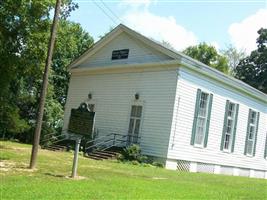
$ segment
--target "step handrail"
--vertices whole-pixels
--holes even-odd
[[[60,140],[57,140],[48,145],[42,145],[45,147],[49,147],[59,142],[66,140],[66,138],[64,138]]]
[[[127,146],[128,141],[129,143],[128,138],[129,136],[138,138],[138,139],[142,138],[140,136],[128,135],[117,134],[123,137],[127,137],[127,139],[125,140],[120,139],[116,139],[114,143],[112,144],[114,145],[108,146],[102,149],[102,151],[103,151],[109,148],[114,146],[118,146],[120,144],[126,143],[125,146]],[[116,142],[119,141],[119,143]],[[139,144],[139,143],[140,142],[136,143]]]
[[[54,136],[53,137],[54,138],[56,139],[62,136],[66,136],[66,134],[63,134]],[[52,139],[52,137],[49,138],[45,139],[46,140],[41,140],[40,143],[42,143],[48,141]]]
[[[110,140],[106,140],[99,143],[93,145],[85,148],[85,150],[87,150],[91,148],[96,147],[99,145],[107,143],[113,141],[113,139],[108,139]]]
[[[109,138],[109,139],[95,143],[87,147],[85,146],[84,150],[85,152],[89,149],[93,149],[92,148],[101,146],[106,144],[108,145],[101,149],[104,150],[114,146],[118,146],[120,144],[126,143],[125,144],[126,147],[129,142],[130,144],[130,138],[137,138],[137,142],[141,137],[133,135],[127,135],[115,133],[111,133],[109,134],[108,134],[87,142],[85,143],[88,144],[90,142],[94,142],[100,140],[100,139]],[[113,135],[113,137],[111,138],[109,137]],[[121,138],[116,138],[119,136]],[[138,141],[137,144],[139,143]],[[118,142],[119,140],[119,144]]]
[[[100,139],[113,135],[115,133],[109,133],[109,134],[98,137],[94,139],[90,140],[85,143],[85,145],[89,143],[94,142]]]
[[[52,132],[52,133],[44,135],[44,137],[47,137],[52,135],[52,136],[56,134],[55,132]],[[63,133],[64,132],[68,129],[65,129],[61,131],[63,134],[58,135],[59,136],[64,135],[68,134],[67,133]],[[46,140],[41,140],[41,142],[44,141]],[[55,136],[56,138],[57,135]],[[49,137],[48,139],[50,139]]]

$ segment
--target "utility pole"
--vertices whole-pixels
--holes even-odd
[[[42,126],[44,107],[48,84],[48,80],[49,70],[51,63],[53,52],[56,35],[57,29],[57,25],[60,11],[61,1],[62,0],[57,0],[56,2],[54,18],[53,19],[53,23],[51,29],[50,40],[49,40],[47,56],[45,68],[43,76],[42,91],[41,89],[40,102],[38,112],[36,128],[35,127],[34,139],[32,149],[30,164],[30,169],[34,169],[36,165],[37,156],[39,143],[40,141],[40,137]]]

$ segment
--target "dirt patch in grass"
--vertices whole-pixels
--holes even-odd
[[[152,179],[157,180],[166,180],[168,178],[162,177],[152,177]]]
[[[75,178],[69,177],[71,176],[66,176],[66,178],[73,180],[82,180],[87,179],[87,177],[81,176],[76,176]]]
[[[61,174],[47,173],[44,174],[50,176],[51,176],[59,178],[64,178],[74,180],[82,180],[87,179],[87,177],[81,176],[77,176],[74,178],[70,177],[72,176],[68,176]]]
[[[35,169],[30,169],[28,168],[28,164],[24,163],[17,163],[10,161],[6,160],[2,160],[1,162],[0,160],[0,171],[6,172],[13,171],[11,172],[16,171],[29,172],[33,172],[37,170]]]

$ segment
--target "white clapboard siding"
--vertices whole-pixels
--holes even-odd
[[[168,60],[172,59],[171,58],[155,50],[150,48],[144,44],[128,35],[127,33],[121,33],[114,39],[112,41],[102,48],[88,59],[83,62],[79,67],[92,67],[112,65],[125,64],[141,63],[154,62],[160,62]],[[121,49],[129,49],[129,54],[128,59],[111,60],[113,50],[118,50]]]
[[[168,154],[169,159],[187,160],[191,161],[209,163],[228,166],[232,166],[244,168],[249,168],[263,170],[267,170],[267,161],[264,157],[265,141],[267,126],[267,107],[266,105],[239,93],[231,91],[220,84],[210,81],[206,78],[182,69],[179,74],[176,95],[172,128],[170,139]],[[213,102],[212,106],[210,124],[207,148],[198,148],[190,145],[194,115],[196,97],[196,93],[198,88],[213,94]],[[228,99],[239,104],[239,110],[236,135],[234,152],[230,153],[222,152],[220,149],[225,109],[225,104],[227,99]],[[253,157],[244,156],[244,151],[247,128],[247,124],[249,108],[253,109],[260,112],[260,118],[257,138],[256,155]]]
[[[92,102],[96,102],[96,108],[95,127],[99,131],[99,135],[102,135],[110,133],[127,134],[128,130],[129,119],[131,106],[134,100],[134,94],[138,92],[140,95],[140,102],[144,104],[143,111],[143,120],[140,132],[141,140],[141,147],[144,154],[166,158],[167,154],[168,145],[171,126],[173,106],[175,98],[175,93],[177,74],[175,70],[170,71],[161,71],[153,72],[131,73],[109,74],[88,75],[84,76],[72,74],[70,82],[69,89],[64,118],[64,129],[67,129],[71,108],[77,108],[81,102],[88,101],[87,96],[90,91],[92,94]]]

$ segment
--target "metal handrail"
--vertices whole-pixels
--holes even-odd
[[[66,138],[63,139],[55,141],[48,145],[43,145],[47,147],[48,147],[62,141],[66,140]]]
[[[103,141],[101,141],[90,146],[84,148],[84,151],[88,151],[86,150],[91,149],[99,146],[110,143],[112,144],[108,145],[101,150],[103,150],[107,149],[111,147],[116,146],[118,145],[118,141],[120,142],[119,144],[127,143],[126,144],[131,140],[128,138],[137,138],[137,142],[141,137],[133,135],[127,135],[115,133],[111,133],[109,134],[108,134],[87,142],[85,143],[88,144],[90,142],[96,141],[104,138],[109,137],[113,135],[114,137],[111,138],[107,140]],[[117,138],[117,136],[120,136],[120,138]],[[124,139],[125,138],[127,139]]]
[[[106,137],[109,136],[113,135],[115,133],[109,133],[109,134],[98,137],[94,139],[90,140],[85,143],[85,145],[89,143],[94,142],[98,140]]]
[[[49,135],[54,135],[56,133],[54,132],[49,134],[44,135],[44,137],[51,136]],[[65,129],[60,132],[63,132],[67,130],[68,129]]]
[[[108,139],[110,140],[106,140],[99,143],[93,145],[86,148],[84,149],[87,150],[91,148],[99,146],[98,145],[107,143],[111,141],[113,141],[113,139]]]
[[[120,144],[126,143],[127,146],[127,144],[129,135],[127,135],[117,134],[123,137],[127,137],[127,140],[117,139],[115,141],[113,144],[113,145],[108,146],[102,149],[102,151],[103,151],[114,146],[116,146]],[[142,137],[135,136],[131,136],[133,137],[137,137],[138,139]],[[120,141],[120,143],[117,143],[117,141]]]
[[[42,143],[43,142],[49,141],[49,140],[53,138],[51,137],[44,140],[39,141]],[[66,136],[66,134],[62,134],[60,135],[54,136],[54,138],[59,138],[61,136]]]

